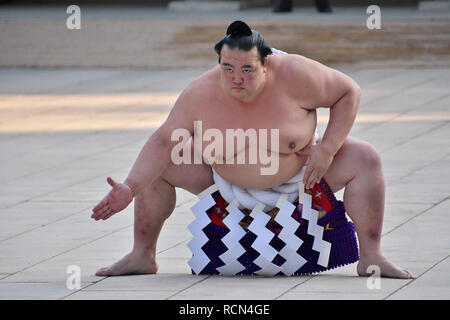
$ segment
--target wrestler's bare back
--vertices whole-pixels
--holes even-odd
[[[186,99],[188,104],[195,102],[195,106],[186,104],[185,109],[190,109],[195,115],[194,120],[201,120],[203,133],[211,127],[220,130],[224,139],[222,154],[215,155],[216,159],[221,158],[224,164],[213,163],[212,167],[226,180],[241,187],[258,189],[276,186],[288,180],[296,174],[307,161],[307,157],[296,153],[313,143],[317,119],[315,110],[309,110],[303,107],[304,103],[311,103],[311,99],[306,99],[307,91],[301,94],[301,88],[289,88],[299,83],[301,79],[292,80],[285,72],[279,72],[283,67],[283,63],[289,63],[289,55],[268,55],[267,82],[263,90],[253,101],[244,103],[233,97],[222,89],[220,85],[220,65],[199,77],[191,87],[192,92],[198,97]],[[268,135],[271,129],[279,129],[279,143],[278,150],[271,147],[269,135],[267,150],[260,150],[256,152],[278,152],[279,165],[276,173],[272,175],[261,175],[261,168],[269,165],[260,163],[259,158],[256,164],[250,164],[248,160],[249,152],[249,140],[246,139],[245,149],[238,150],[235,142],[234,159],[230,159],[224,147],[227,145],[225,129],[267,129]],[[237,159],[239,154],[245,152],[246,158],[245,164],[238,164]],[[203,140],[203,150],[211,142]],[[199,133],[194,130],[194,135]],[[295,96],[290,92],[296,92]],[[305,99],[301,99],[304,93]],[[255,148],[261,148],[258,144]]]

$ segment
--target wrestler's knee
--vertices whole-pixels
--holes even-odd
[[[360,160],[363,166],[370,169],[376,169],[381,168],[381,157],[379,153],[373,145],[367,142],[363,141],[362,141],[359,146]]]
[[[139,191],[139,192],[135,197],[135,203],[142,203],[147,201],[153,197],[155,193],[155,189],[158,190],[162,188],[165,188],[167,185],[166,181],[160,176],[153,183],[144,185]]]
[[[375,147],[368,142],[351,137],[348,137],[335,156],[335,158],[327,174],[329,176],[338,176],[341,180],[346,178],[349,182],[357,173],[364,171],[370,171],[381,168],[381,158]]]
[[[177,165],[171,164],[163,173],[160,178],[162,179],[172,186],[184,189],[192,193],[197,194],[201,192],[208,187],[214,183],[211,167],[205,164],[191,164],[189,165],[185,164]]]
[[[170,163],[167,168],[163,171],[159,178],[160,179],[171,185],[175,187],[176,186],[175,183],[176,179],[175,178],[177,173],[176,172],[176,165],[175,165],[172,163]]]

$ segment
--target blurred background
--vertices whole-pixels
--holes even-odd
[[[339,0],[329,1],[239,0],[191,0],[179,1],[157,0],[105,1],[101,0],[57,1],[0,0],[0,67],[64,68],[68,67],[85,68],[209,68],[217,62],[212,45],[223,36],[227,25],[235,19],[244,19],[255,29],[261,32],[271,45],[285,51],[304,55],[326,64],[376,65],[439,66],[450,64],[450,1],[386,0],[374,3],[380,8],[381,29],[368,29],[366,23],[371,15],[367,9],[374,1]],[[65,11],[71,3],[80,6],[81,30],[69,30],[65,24],[70,15]]]

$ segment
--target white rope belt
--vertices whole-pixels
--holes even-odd
[[[296,175],[286,182],[280,185],[271,188],[261,189],[245,189],[232,184],[223,178],[213,169],[213,177],[220,193],[226,202],[241,209],[247,208],[245,209],[253,210],[259,205],[258,209],[266,212],[276,207],[276,206],[281,194],[287,195],[287,200],[292,203],[300,196],[299,191],[299,182],[303,189],[303,178],[308,162],[307,162]],[[315,140],[314,144],[316,144],[318,138],[317,129],[315,135]]]

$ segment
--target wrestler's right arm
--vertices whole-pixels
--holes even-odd
[[[169,165],[171,161],[171,151],[173,147],[179,141],[171,141],[171,136],[173,131],[180,128],[187,129],[192,136],[194,128],[195,110],[194,96],[191,87],[181,94],[174,106],[165,122],[155,132],[148,140],[142,149],[124,183],[130,187],[135,197],[146,185],[150,184],[156,180]]]
[[[143,188],[157,179],[164,171],[169,166],[172,147],[179,142],[170,140],[173,131],[178,128],[188,129],[192,136],[197,104],[195,90],[195,85],[191,84],[183,92],[178,98],[168,117],[161,127],[157,129],[147,141],[143,147],[127,177],[123,184],[115,181],[110,177],[106,178],[108,183],[112,188],[106,196],[93,208],[91,217],[96,220],[107,219],[113,214],[125,209],[133,199]]]

